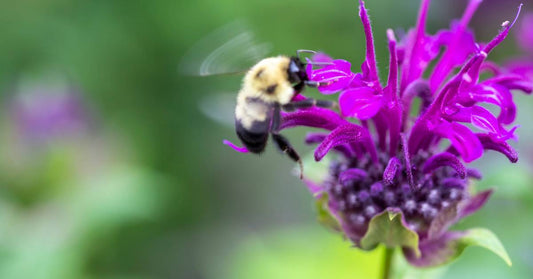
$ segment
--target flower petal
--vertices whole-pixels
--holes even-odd
[[[461,156],[464,161],[468,163],[482,156],[483,152],[483,147],[480,141],[476,135],[469,130],[466,126],[453,122],[451,123],[444,123],[440,125],[436,130],[436,132],[449,139],[451,143]]]
[[[382,106],[382,96],[374,94],[375,92],[374,90],[368,87],[362,87],[356,88],[349,89],[345,91],[340,95],[339,100],[339,105],[341,109],[343,116],[348,117],[355,117],[362,120],[368,119],[376,115]]]
[[[393,184],[393,181],[397,174],[401,166],[401,163],[399,159],[395,157],[392,157],[389,161],[387,165],[383,174],[383,180],[385,183],[389,185]]]
[[[460,206],[458,216],[459,219],[463,218],[474,213],[480,209],[488,200],[492,194],[493,190],[489,189],[478,194],[473,197],[472,197],[465,203]]]
[[[367,151],[365,152],[369,152],[371,157],[375,161],[377,161],[377,154],[375,148],[368,132],[366,129],[360,126],[350,123],[338,127],[329,134],[320,145],[316,148],[315,153],[315,160],[319,161],[328,153],[330,149],[340,145],[347,145],[354,144],[359,145]]]
[[[437,169],[441,167],[451,167],[458,173],[461,178],[466,178],[466,169],[456,156],[450,153],[445,152],[433,156],[428,159],[424,165],[422,169],[424,173],[430,173]]]
[[[345,60],[333,60],[331,65],[327,65],[322,67],[318,69],[313,69],[312,62],[309,62],[306,68],[307,75],[309,80],[324,83],[330,83],[325,86],[319,86],[318,89],[321,93],[326,94],[332,94],[344,89],[347,88],[355,77],[355,74],[351,72],[351,63]]]
[[[299,126],[305,126],[324,129],[328,130],[332,130],[339,126],[348,122],[342,118],[335,112],[331,110],[322,108],[316,108],[301,110],[294,112],[287,113],[283,112],[282,115],[282,123],[280,129],[284,129]]]
[[[242,153],[247,153],[250,151],[245,147],[240,147],[232,143],[231,141],[227,140],[223,140],[223,144],[227,145],[236,151]]]
[[[496,139],[486,134],[477,134],[477,136],[484,149],[493,150],[501,153],[507,157],[512,163],[516,163],[518,160],[518,153],[507,143],[505,141]]]

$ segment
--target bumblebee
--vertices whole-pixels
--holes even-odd
[[[325,85],[308,79],[305,69],[305,65],[300,58],[300,52],[312,52],[301,49],[295,57],[281,56],[266,58],[260,61],[247,72],[243,80],[242,87],[238,94],[235,112],[235,125],[236,133],[243,144],[250,152],[258,154],[263,152],[266,146],[269,135],[280,150],[300,165],[300,175],[302,179],[303,169],[300,157],[286,138],[279,133],[281,122],[281,111],[293,111],[300,108],[307,108],[315,106],[322,107],[332,107],[337,106],[335,102],[323,100],[307,99],[299,101],[292,101],[293,97],[300,93],[305,86],[314,87]]]

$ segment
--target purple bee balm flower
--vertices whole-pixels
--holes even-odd
[[[30,141],[45,142],[49,140],[63,137],[67,135],[73,135],[87,130],[89,125],[89,118],[85,107],[80,97],[71,89],[34,88],[18,94],[11,104],[10,111],[16,127],[25,139]]]
[[[502,67],[487,60],[489,53],[506,38],[520,11],[512,22],[504,22],[493,39],[485,43],[476,42],[474,35],[468,28],[469,22],[482,0],[470,0],[461,19],[453,22],[449,29],[441,30],[432,35],[425,32],[425,23],[431,0],[422,0],[417,23],[398,42],[392,29],[387,31],[388,47],[390,53],[388,78],[384,84],[379,79],[371,24],[363,1],[359,0],[359,13],[366,39],[366,53],[359,72],[352,72],[351,63],[345,60],[334,59],[320,52],[309,61],[305,72],[309,80],[319,85],[318,90],[324,94],[338,93],[340,113],[333,109],[313,107],[282,113],[281,129],[303,126],[326,130],[309,134],[306,139],[307,144],[317,144],[314,154],[315,161],[321,161],[326,155],[332,155],[327,176],[320,181],[304,180],[318,201],[321,220],[340,231],[359,248],[369,250],[382,243],[389,248],[400,247],[408,261],[414,266],[433,266],[447,263],[459,255],[466,246],[475,244],[490,249],[510,263],[503,247],[493,234],[483,229],[474,229],[462,232],[448,231],[453,224],[481,208],[491,195],[491,190],[472,195],[468,185],[471,179],[482,179],[479,171],[468,168],[466,164],[478,159],[488,150],[498,151],[514,163],[519,159],[517,153],[507,142],[514,138],[516,111],[512,91],[520,91],[530,94],[533,90],[532,79],[516,68]],[[414,109],[414,98],[420,99],[420,106]],[[232,146],[243,153],[247,150]],[[498,109],[489,110],[487,105]],[[301,94],[296,99],[305,99]]]
[[[482,1],[470,0],[462,18],[452,23],[449,29],[442,30],[433,35],[425,33],[425,21],[431,1],[423,0],[416,26],[398,42],[392,30],[387,30],[388,46],[390,53],[388,78],[384,85],[379,81],[370,21],[363,1],[360,1],[360,16],[366,36],[366,55],[359,72],[351,72],[351,62],[330,58],[323,53],[313,59],[331,63],[307,66],[307,74],[310,80],[325,84],[317,89],[324,94],[339,93],[340,116],[332,110],[319,108],[307,109],[284,114],[282,128],[305,126],[326,129],[329,133],[312,133],[305,142],[318,145],[314,154],[317,161],[332,153],[337,153],[337,159],[332,159],[328,176],[322,181],[308,182],[310,189],[336,222],[336,226],[358,247],[371,250],[380,242],[391,248],[401,246],[408,261],[415,266],[432,266],[446,263],[460,254],[466,245],[466,240],[479,231],[448,232],[450,226],[481,208],[492,192],[486,191],[473,195],[468,191],[469,180],[482,178],[478,171],[468,168],[464,165],[480,158],[487,149],[503,153],[512,163],[518,160],[517,153],[507,142],[514,138],[516,109],[511,92],[516,90],[531,93],[533,86],[525,76],[487,61],[488,54],[505,39],[516,20],[503,23],[498,34],[487,43],[477,43],[467,24]],[[413,115],[413,100],[420,98],[420,106]],[[487,109],[485,105],[494,105],[500,109],[495,113]],[[490,74],[488,78],[481,80],[480,75],[485,72]],[[359,120],[357,125],[352,119]]]

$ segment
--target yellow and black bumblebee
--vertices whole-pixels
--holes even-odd
[[[292,101],[294,97],[302,91],[305,86],[316,87],[322,84],[309,80],[305,70],[305,65],[299,57],[300,52],[310,52],[302,49],[295,57],[282,56],[272,57],[261,60],[247,72],[243,80],[242,87],[238,94],[235,112],[235,126],[237,135],[246,148],[251,152],[258,154],[264,151],[270,134],[273,140],[282,152],[286,153],[292,160],[299,163],[302,170],[301,158],[285,137],[279,134],[281,122],[281,111],[293,111],[300,108],[307,108],[315,106],[324,107],[333,107],[337,104],[331,101],[310,99],[310,98],[298,101]]]

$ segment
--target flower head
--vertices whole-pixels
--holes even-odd
[[[326,85],[317,88],[324,94],[339,93],[340,116],[327,109],[313,108],[285,114],[283,127],[304,126],[323,128],[329,132],[308,134],[306,142],[317,144],[315,159],[319,161],[330,153],[338,154],[329,167],[329,173],[323,181],[307,181],[317,198],[323,202],[323,206],[338,223],[338,228],[357,246],[364,249],[373,249],[379,242],[389,246],[402,246],[406,257],[413,265],[427,266],[445,263],[460,253],[456,246],[469,232],[451,232],[447,229],[460,219],[477,211],[489,198],[491,190],[472,195],[468,188],[470,179],[481,179],[481,173],[464,165],[480,158],[487,149],[503,153],[512,163],[518,160],[517,153],[507,142],[514,139],[516,108],[511,91],[518,90],[531,93],[533,84],[522,76],[487,60],[488,54],[504,40],[515,21],[503,23],[500,31],[489,43],[478,43],[467,25],[481,1],[471,0],[461,20],[452,23],[450,28],[432,35],[425,33],[425,21],[430,1],[423,0],[416,26],[398,41],[392,29],[387,31],[388,45],[390,53],[388,79],[384,85],[379,81],[370,22],[364,3],[360,1],[360,16],[366,36],[366,55],[359,72],[352,73],[349,61],[332,59],[321,53],[319,59],[331,61],[330,65],[313,67],[311,62],[307,70],[309,79]],[[394,218],[398,219],[397,224],[405,237],[391,239],[375,231],[386,223],[392,226]],[[420,106],[413,115],[415,98],[420,99]],[[484,71],[492,75],[488,79],[479,78]],[[487,108],[491,105],[498,108],[497,114]],[[355,124],[352,119],[359,120],[360,124]],[[391,227],[389,233],[399,229]]]
[[[340,231],[358,247],[367,250],[372,249],[381,243],[389,247],[402,247],[404,254],[410,263],[417,266],[429,266],[443,264],[458,256],[467,245],[476,242],[471,239],[480,236],[494,238],[488,231],[473,230],[462,232],[449,231],[450,226],[481,208],[491,195],[491,190],[472,195],[469,188],[470,179],[481,179],[480,172],[465,165],[480,158],[486,150],[494,150],[504,155],[513,163],[519,159],[517,153],[507,142],[514,138],[516,110],[512,91],[533,92],[533,83],[523,75],[486,60],[491,51],[505,39],[516,20],[502,23],[498,34],[487,43],[478,43],[467,25],[482,0],[470,0],[461,20],[453,21],[449,28],[429,35],[424,29],[430,0],[422,0],[417,25],[398,41],[392,29],[387,31],[389,58],[389,73],[385,83],[380,82],[370,21],[364,2],[359,0],[359,13],[366,39],[366,54],[359,71],[353,72],[351,63],[345,60],[335,59],[321,53],[309,60],[306,73],[309,79],[319,85],[318,90],[324,94],[339,94],[340,115],[334,110],[314,107],[283,113],[281,129],[304,126],[322,129],[326,132],[311,132],[306,139],[307,144],[317,144],[314,154],[315,161],[321,161],[326,155],[332,155],[327,176],[319,181],[304,180],[318,201],[319,209],[330,216],[327,223]],[[503,247],[488,247],[505,258]],[[419,99],[420,107],[415,107],[414,99]]]

